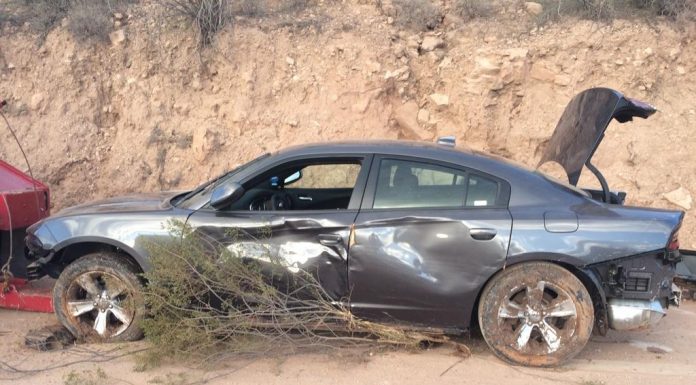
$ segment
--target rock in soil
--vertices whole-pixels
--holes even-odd
[[[51,325],[38,329],[30,330],[25,337],[25,346],[41,351],[50,351],[64,348],[74,343],[75,338],[67,329],[60,325]]]

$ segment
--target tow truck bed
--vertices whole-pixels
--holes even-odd
[[[25,281],[27,261],[24,256],[24,243],[25,231],[27,227],[49,215],[49,206],[50,198],[48,188],[43,183],[28,176],[0,159],[0,267],[4,266],[11,254],[10,273],[14,277],[5,282],[4,277],[0,274],[0,307],[21,310],[47,312],[53,312],[51,293],[52,280],[39,283],[29,283]]]

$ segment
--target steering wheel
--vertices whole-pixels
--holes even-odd
[[[272,210],[276,211],[277,210],[288,210],[292,209],[292,200],[289,195],[283,191],[279,191],[274,193],[271,197],[271,202]]]

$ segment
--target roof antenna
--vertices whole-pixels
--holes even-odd
[[[456,145],[456,137],[454,136],[442,136],[444,137],[439,137],[437,140],[437,144],[446,146],[451,147],[455,147]]]

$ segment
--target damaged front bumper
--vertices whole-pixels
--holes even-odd
[[[25,239],[25,247],[24,252],[26,260],[30,262],[26,268],[27,272],[27,280],[36,280],[46,275],[45,267],[50,263],[54,255],[54,251],[44,245],[40,238],[31,231],[28,231]]]

